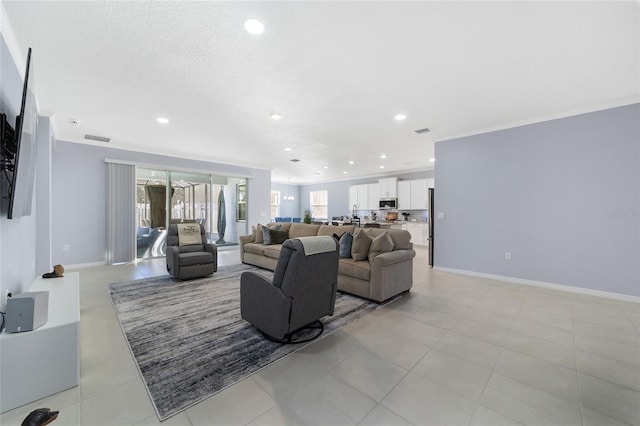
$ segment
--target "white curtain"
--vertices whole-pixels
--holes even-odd
[[[133,261],[136,257],[135,236],[136,229],[135,218],[136,195],[135,190],[135,166],[126,164],[112,163],[107,163],[108,175],[108,203],[107,226],[108,238],[107,263],[110,264]]]

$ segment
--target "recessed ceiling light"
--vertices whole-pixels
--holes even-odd
[[[384,169],[386,167],[384,165],[380,165],[379,167],[380,169]]]
[[[275,120],[280,120],[283,116],[281,114],[277,113],[271,113],[271,118]]]
[[[406,119],[407,118],[406,114],[398,114],[394,117],[396,121],[401,121]]]
[[[386,159],[387,157],[387,155],[385,154],[383,154],[379,157],[382,159]]]
[[[350,165],[354,165],[352,164],[356,163],[352,160],[348,162]]]
[[[330,166],[326,165],[325,164],[324,169],[328,169],[329,167]]]
[[[434,158],[430,158],[429,160],[430,162],[434,162],[437,160]]]
[[[167,124],[169,123],[169,119],[164,117],[157,117],[156,120],[159,123],[163,124]]]
[[[259,21],[255,19],[249,19],[244,22],[244,27],[246,31],[252,34],[257,34],[255,35],[262,34],[264,31],[264,25]]]
[[[284,148],[284,151],[292,151],[292,148],[288,147]]]
[[[348,174],[348,171],[343,171],[343,174]]]

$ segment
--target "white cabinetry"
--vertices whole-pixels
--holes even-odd
[[[357,185],[358,201],[358,208],[361,209],[368,209],[369,205],[368,196],[368,185],[364,184],[365,185]]]
[[[350,213],[354,209],[354,205],[355,205],[357,209],[358,203],[358,193],[357,189],[358,189],[356,185],[353,185],[349,187],[349,205],[348,210]]]
[[[428,237],[427,233],[428,229],[426,223],[418,223],[410,222],[406,224],[406,229],[411,235],[411,240],[414,245],[418,245],[423,246],[428,245]]]
[[[383,178],[379,179],[379,188],[380,198],[398,198],[397,189],[397,185],[398,181],[396,177],[390,178]]]
[[[415,209],[419,210],[428,209],[427,201],[428,195],[428,186],[427,179],[420,179],[416,180],[411,180],[411,209]]]
[[[415,180],[398,181],[398,208],[401,210],[424,210],[428,208],[427,200],[428,198],[428,179],[419,179]]]
[[[398,210],[411,210],[411,180],[402,180],[398,182],[397,186],[398,200]]]
[[[379,201],[380,197],[379,188],[379,183],[367,184],[368,190],[368,209],[373,210],[379,210]]]
[[[377,210],[379,207],[379,201],[380,197],[379,192],[379,183],[374,183],[372,184],[367,184],[353,185],[349,187],[349,211],[352,211],[354,205],[356,205],[358,210]]]
[[[80,319],[79,296],[79,273],[66,273],[64,277],[44,280],[39,277],[28,291],[49,291],[48,321],[36,330],[19,333],[0,333],[0,412],[4,412],[78,385],[80,376],[80,360],[79,323]]]

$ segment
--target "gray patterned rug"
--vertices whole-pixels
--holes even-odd
[[[109,291],[121,325],[160,420],[164,420],[304,346],[279,344],[266,339],[260,332],[240,317],[239,282],[242,271],[254,270],[271,278],[273,273],[246,265],[223,266],[211,277],[181,282],[166,276],[109,285]],[[324,318],[325,329],[323,336],[327,335],[359,317],[376,309],[380,305],[363,299],[338,292],[333,316]]]

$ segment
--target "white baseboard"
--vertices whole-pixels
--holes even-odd
[[[485,273],[458,269],[434,266],[433,269],[439,271],[495,280],[521,285],[525,285],[544,288],[604,298],[627,302],[640,303],[640,297],[616,293],[558,284],[532,280],[506,276]]]
[[[68,265],[63,265],[65,269],[70,269],[68,270],[75,269],[80,269],[98,266],[103,266],[107,264],[105,260],[101,262],[94,262],[78,264]]]

